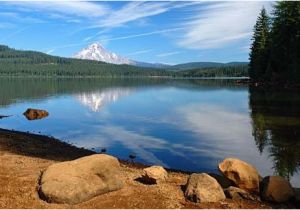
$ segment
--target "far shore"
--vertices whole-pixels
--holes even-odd
[[[187,181],[189,173],[168,169],[169,177],[167,182],[159,185],[147,185],[139,182],[138,179],[142,174],[142,170],[147,165],[120,160],[122,173],[125,180],[125,187],[121,190],[98,196],[88,201],[74,205],[48,203],[40,199],[37,192],[37,184],[40,173],[50,165],[57,162],[72,160],[85,156],[95,154],[95,152],[83,148],[79,148],[51,137],[23,132],[0,129],[0,208],[295,208],[294,204],[273,204],[261,201],[237,200],[226,199],[225,201],[213,203],[204,203],[196,204],[185,199],[182,190]]]
[[[112,76],[108,77],[104,76],[42,76],[22,75],[0,75],[0,78],[30,78],[49,79],[164,79],[193,80],[202,80],[200,79],[207,80],[221,79],[236,80],[248,80],[251,78],[247,77],[225,77],[227,76],[221,77],[189,77],[169,76]]]

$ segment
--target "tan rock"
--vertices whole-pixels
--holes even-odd
[[[294,193],[293,189],[291,185],[287,180],[282,177],[278,176],[268,176],[263,179],[263,180],[261,184],[261,195],[263,199],[268,201],[281,203],[279,202],[285,202],[294,197]]]
[[[54,164],[48,167],[43,173],[40,180],[39,192],[40,196],[49,202],[61,203],[76,204],[88,200],[92,197],[122,188],[123,184],[119,175],[119,161],[114,157],[103,154],[97,154],[95,155],[88,156],[71,161],[63,162]]]
[[[143,168],[142,180],[147,183],[152,184],[156,184],[158,183],[166,180],[168,175],[167,171],[162,167],[160,166],[150,166],[152,167],[148,167],[144,169]]]
[[[251,201],[259,200],[258,196],[253,195],[246,191],[242,189],[236,187],[230,186],[224,190],[224,192],[227,198],[229,198],[233,200],[244,200],[242,199],[249,200],[253,200]]]
[[[235,185],[240,188],[243,189],[250,191],[259,191],[259,175],[257,169],[251,165],[241,160],[234,158],[227,158],[224,160],[219,165],[219,169],[223,174],[225,176],[234,182]]]
[[[44,110],[34,109],[28,108],[30,109],[28,109],[23,113],[28,120],[32,120],[41,119],[46,117],[50,114],[48,112]]]
[[[186,198],[194,202],[200,203],[201,202],[216,202],[224,200],[226,198],[222,188],[218,182],[212,177],[205,173],[197,174],[193,173],[195,174],[190,175],[186,186],[185,195]]]

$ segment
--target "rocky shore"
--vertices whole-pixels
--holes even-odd
[[[292,189],[288,181],[276,176],[260,177],[259,172],[252,166],[240,160],[229,158],[220,163],[218,167],[222,175],[203,173],[196,173],[192,174],[167,170],[159,166],[148,167],[141,164],[130,163],[105,154],[96,154],[91,151],[73,146],[50,137],[0,129],[0,208],[299,208],[299,204],[296,198],[299,193]]]

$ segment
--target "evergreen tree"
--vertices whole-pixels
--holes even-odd
[[[271,71],[269,77],[276,81],[278,80],[283,81],[300,82],[300,2],[294,1],[282,1],[275,4],[275,9],[273,13],[273,21],[271,34],[272,40],[270,55],[269,67]]]
[[[268,53],[270,25],[270,21],[266,11],[264,7],[261,11],[256,23],[254,27],[253,42],[251,48],[250,56],[249,71],[249,75],[254,81],[261,80],[264,78],[266,72],[268,60]]]

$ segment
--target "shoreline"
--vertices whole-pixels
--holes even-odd
[[[71,160],[97,153],[86,149],[77,147],[52,137],[18,131],[13,131],[0,128],[0,186],[0,208],[265,208],[296,208],[292,203],[276,204],[261,201],[239,200],[226,199],[225,201],[213,203],[194,203],[185,199],[183,189],[191,172],[187,172],[171,169],[166,169],[168,172],[168,179],[165,183],[158,185],[146,185],[137,181],[141,175],[143,170],[147,165],[139,163],[131,163],[120,159],[121,170],[125,181],[125,186],[123,189],[98,196],[90,200],[76,205],[58,204],[47,203],[39,198],[37,190],[37,183],[41,172],[54,163]]]
[[[169,76],[41,76],[21,75],[17,76],[11,75],[0,75],[0,78],[13,78],[20,79],[18,78],[25,79],[31,78],[36,79],[36,78],[43,79],[159,79],[188,80],[202,80],[200,79],[207,80],[219,80],[217,79],[223,80],[227,80],[225,79],[232,80],[249,80],[249,77],[244,76],[240,77],[228,77],[224,76],[214,77],[189,77]]]
[[[96,154],[101,154],[89,149],[77,147],[69,143],[53,137],[45,135],[32,133],[28,132],[12,130],[0,128],[0,135],[4,133],[8,134],[9,135],[24,135],[31,138],[35,139],[37,144],[39,145],[44,143],[46,143],[42,141],[48,141],[48,144],[50,144],[59,148],[62,150],[66,149],[73,152],[72,154],[65,154],[65,156],[57,156],[54,154],[49,154],[54,160],[61,161],[71,160],[79,158],[84,156]],[[119,161],[120,163],[134,168],[141,169],[151,166],[151,165],[146,164],[138,162],[132,162],[128,160],[124,160],[117,157],[116,157]],[[165,168],[167,171],[181,173],[189,175],[196,172],[180,170],[178,169],[169,168]],[[24,152],[20,151],[16,151],[17,153],[19,152],[23,155],[29,155],[29,156],[34,155],[30,151],[26,154]],[[11,150],[11,152],[13,152],[13,148],[6,147],[6,149]],[[59,154],[64,154],[60,152],[59,152]],[[9,116],[5,116],[3,117],[7,117]],[[0,141],[0,145],[1,147],[1,143]],[[9,145],[12,146],[14,145]]]

